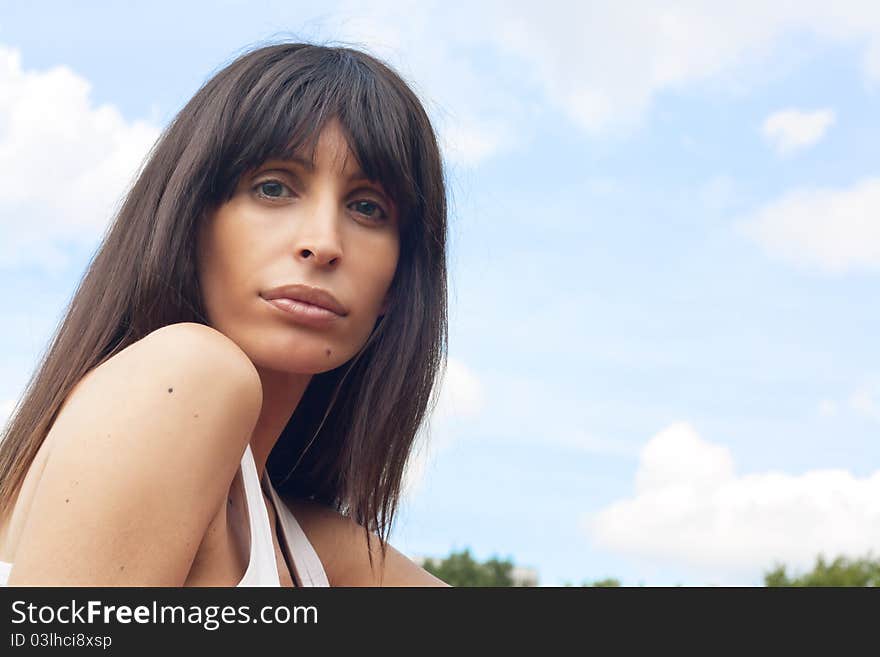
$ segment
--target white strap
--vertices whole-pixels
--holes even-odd
[[[288,551],[293,562],[291,565],[298,585],[302,587],[330,587],[329,582],[319,557],[289,507],[280,499],[271,483],[268,473],[264,473],[266,483],[270,492],[276,511],[280,518],[282,527],[288,547]]]
[[[250,527],[251,541],[249,563],[244,577],[240,586],[280,586],[280,578],[276,562],[271,528],[268,513],[263,498],[255,463],[250,445],[247,443],[242,460],[241,467]]]

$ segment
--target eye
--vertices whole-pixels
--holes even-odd
[[[357,213],[365,216],[372,221],[380,222],[388,219],[387,212],[379,204],[367,199],[362,199],[353,202],[348,206],[354,208]]]
[[[289,187],[279,180],[273,179],[268,179],[258,183],[253,189],[259,197],[269,199],[278,199],[293,195]],[[290,193],[285,195],[285,191]]]

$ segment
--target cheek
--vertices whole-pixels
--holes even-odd
[[[197,266],[204,306],[212,323],[223,322],[223,318],[231,312],[239,297],[246,266],[246,242],[232,231],[227,217],[221,211],[213,218],[212,222],[200,235]]]
[[[380,317],[388,311],[386,303],[398,264],[398,246],[390,240],[372,244],[369,249],[362,247],[361,252],[364,256],[352,267],[351,276],[355,293],[353,301],[356,305],[358,317],[352,327],[357,341],[366,340]]]
[[[385,297],[389,290],[395,275],[399,262],[399,248],[393,248],[378,261],[383,264],[375,273],[377,284],[377,295],[379,306],[383,303]]]

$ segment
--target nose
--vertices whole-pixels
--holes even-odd
[[[303,208],[304,212],[297,222],[300,229],[296,237],[295,252],[298,259],[305,261],[311,260],[313,265],[322,266],[335,266],[342,257],[342,247],[339,226],[339,210],[336,206],[335,199],[329,199],[319,200],[310,207]]]

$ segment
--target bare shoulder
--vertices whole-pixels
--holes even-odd
[[[126,348],[89,372],[74,388],[66,399],[59,416],[78,400],[88,396],[82,394],[82,389],[114,391],[119,380],[123,379],[130,385],[153,387],[153,382],[163,378],[170,382],[177,381],[181,392],[183,387],[194,381],[202,386],[214,376],[218,385],[234,385],[240,387],[241,401],[259,407],[262,403],[262,392],[258,372],[248,357],[234,342],[215,329],[198,323],[182,322],[162,327]]]
[[[285,499],[321,560],[332,586],[371,587],[379,586],[398,587],[412,586],[419,587],[448,585],[422,568],[388,543],[386,557],[382,563],[378,535],[371,533],[370,545],[373,552],[373,566],[370,565],[366,535],[363,526],[333,509],[317,502],[298,499]]]
[[[134,367],[143,367],[160,375],[165,374],[177,375],[185,386],[190,374],[201,384],[205,375],[219,376],[219,382],[242,386],[241,392],[248,395],[247,402],[256,400],[262,404],[262,393],[259,377],[255,367],[248,357],[232,340],[213,328],[198,323],[184,322],[168,325],[155,331],[117,355],[119,361],[114,364],[112,359],[103,365],[116,370],[130,370]]]
[[[9,585],[105,585],[182,586],[206,529],[227,492],[261,409],[262,392],[257,372],[245,354],[229,339],[206,325],[183,323],[163,327],[117,354],[87,374],[70,393],[46,438],[52,445],[16,545]]]

